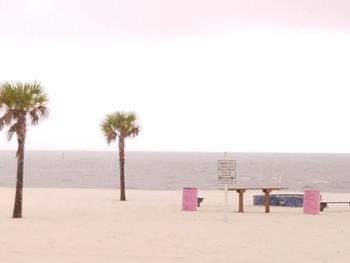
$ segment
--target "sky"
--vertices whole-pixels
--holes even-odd
[[[100,130],[100,124],[107,114],[117,111],[133,111],[137,113],[141,130],[139,136],[126,141],[127,150],[138,151],[207,151],[230,152],[350,152],[350,47],[350,2],[346,0],[130,0],[16,0],[8,1],[0,0],[0,81],[40,81],[49,95],[50,117],[35,127],[29,127],[26,144],[26,150],[117,150],[116,143],[108,146]],[[8,142],[5,128],[0,134],[0,150],[14,150],[18,147],[15,138]]]

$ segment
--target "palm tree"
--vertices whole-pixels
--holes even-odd
[[[48,114],[48,110],[46,106],[48,99],[47,95],[44,91],[40,83],[36,82],[31,83],[27,82],[26,83],[16,82],[17,83],[9,82],[0,83],[0,105],[4,110],[4,114],[0,119],[0,131],[5,126],[9,126],[8,135],[8,140],[12,140],[11,139],[15,133],[17,135],[18,147],[16,156],[17,160],[17,167],[16,190],[13,214],[13,218],[22,218],[23,185],[24,161],[25,145],[27,126],[27,121],[30,121],[32,125],[38,124],[40,118],[46,117]]]
[[[125,138],[130,137],[135,137],[138,135],[140,128],[137,123],[137,115],[132,112],[116,112],[107,116],[104,120],[101,125],[102,131],[109,145],[112,141],[116,141],[118,136],[119,157],[120,177],[120,201],[126,201],[125,188],[125,177],[124,173],[125,159]]]

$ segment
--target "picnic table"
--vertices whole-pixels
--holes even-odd
[[[263,194],[264,192],[265,213],[269,213],[270,211],[270,193],[274,190],[281,190],[286,189],[288,188],[278,187],[229,187],[228,190],[231,191],[236,191],[239,195],[239,212],[242,213],[243,213],[243,197],[244,193],[248,190],[262,190]]]

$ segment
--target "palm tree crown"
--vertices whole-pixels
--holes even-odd
[[[115,113],[107,115],[101,126],[103,134],[104,134],[109,145],[112,141],[115,141],[117,137],[122,138],[131,137],[135,137],[138,135],[140,128],[137,122],[137,115],[133,112],[115,112]]]
[[[24,83],[19,82],[15,83],[11,82],[6,82],[0,85],[0,107],[3,107],[5,111],[4,115],[0,119],[0,130],[6,125],[11,126],[8,132],[8,137],[10,141],[14,133],[18,133],[19,125],[19,120],[22,119],[26,120],[28,116],[32,125],[36,125],[40,118],[44,118],[48,115],[48,111],[46,104],[48,100],[48,96],[43,90],[41,84],[37,82],[31,83],[28,82]]]

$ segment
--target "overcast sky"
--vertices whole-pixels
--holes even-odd
[[[117,145],[108,146],[100,130],[100,124],[106,114],[119,110],[137,112],[142,129],[138,137],[127,141],[127,150],[164,151],[303,152],[350,152],[350,1],[346,0],[127,0],[16,0],[8,1],[0,0],[0,81],[40,81],[50,96],[50,118],[29,130],[27,140],[27,149],[57,150],[117,150]],[[16,139],[9,143],[3,130],[0,134],[0,149],[16,149]]]

